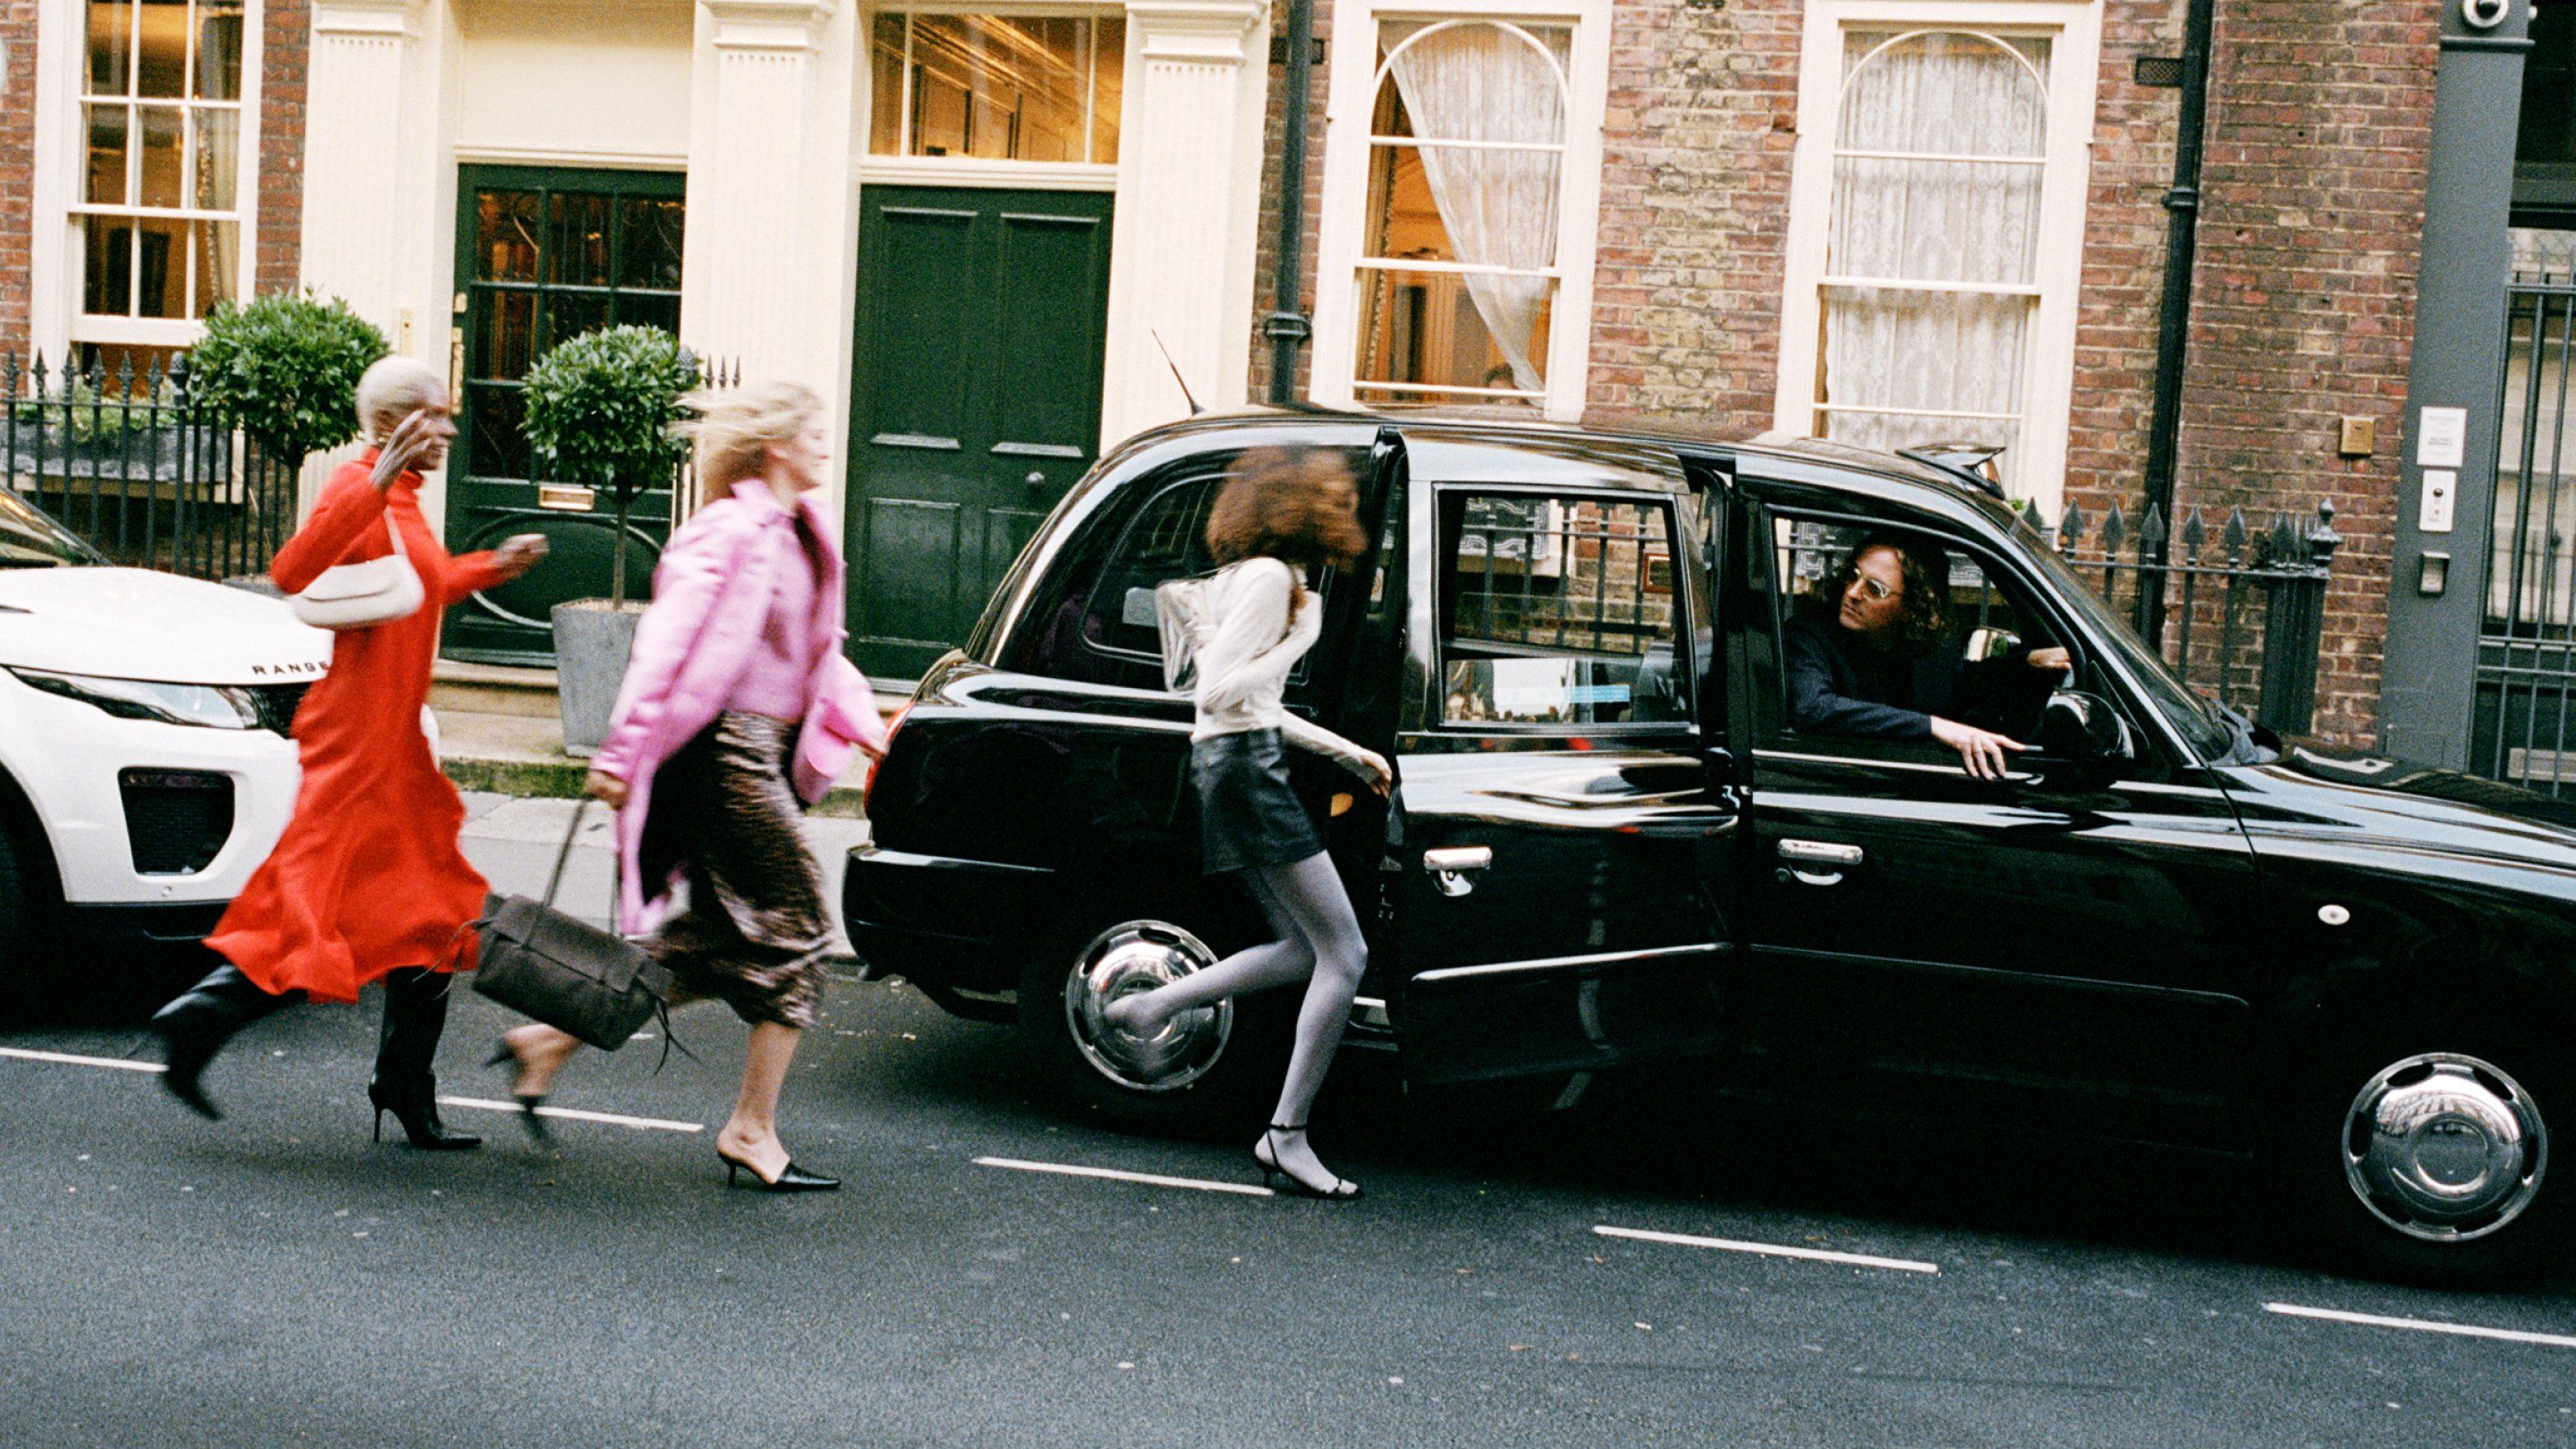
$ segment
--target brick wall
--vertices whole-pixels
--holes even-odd
[[[2317,716],[2319,732],[2356,741],[2374,736],[2417,266],[2425,195],[2439,19],[2438,0],[2330,7],[2299,0],[2221,0],[2184,409],[2179,502],[2212,512],[2302,510],[2331,498],[2344,541],[2329,592]],[[2350,461],[2336,456],[2338,421],[2347,414],[2376,420],[2376,456]]]
[[[262,293],[295,286],[299,277],[305,83],[309,29],[309,0],[267,0],[261,7],[263,53],[259,129],[256,289]],[[0,71],[0,354],[29,348],[34,147],[37,0],[0,0],[0,42],[7,49],[5,71]]]
[[[0,355],[25,350],[28,340],[31,255],[30,242],[34,136],[32,99],[35,79],[36,0],[0,0],[0,45],[6,49],[5,69],[0,69]]]

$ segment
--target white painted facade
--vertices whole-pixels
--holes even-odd
[[[1204,404],[1243,401],[1249,364],[1269,16],[1267,0],[1136,0],[1126,5],[1123,144],[1115,166],[868,156],[867,10],[847,0],[316,0],[312,13],[303,236],[303,280],[347,300],[408,354],[449,367],[459,166],[481,163],[683,170],[689,177],[680,336],[704,355],[741,359],[745,377],[790,377],[816,387],[845,425],[852,361],[860,191],[872,182],[1107,190],[1115,196],[1101,446],[1188,411],[1162,353],[1167,348]],[[1121,5],[930,4],[905,4],[912,13],[1117,15]]]

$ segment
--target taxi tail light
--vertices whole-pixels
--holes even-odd
[[[890,756],[894,738],[914,706],[915,701],[908,700],[887,720],[885,736],[885,753]],[[880,756],[870,767],[862,793],[863,807],[872,800],[874,787],[881,775],[885,756]]]

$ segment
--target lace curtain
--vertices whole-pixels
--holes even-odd
[[[1388,68],[1416,137],[1448,140],[1563,144],[1566,138],[1564,74],[1571,34],[1474,21],[1466,24],[1388,26],[1384,40],[1393,53]],[[1427,183],[1457,261],[1527,270],[1551,268],[1558,229],[1563,151],[1422,145],[1418,151]],[[1516,388],[1542,392],[1545,376],[1532,357],[1532,341],[1555,284],[1550,277],[1469,273],[1462,279],[1480,318],[1509,364]]]
[[[2045,40],[1936,32],[1904,37],[1881,31],[1846,35],[1845,78],[1837,131],[1818,400],[1823,435],[1867,447],[1893,448],[1952,438],[2002,444],[2008,479],[2020,433],[2033,294],[1900,285],[1923,282],[2031,288],[2036,285],[2047,115]]]

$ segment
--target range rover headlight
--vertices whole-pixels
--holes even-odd
[[[119,718],[228,729],[252,729],[261,724],[256,702],[249,691],[240,687],[150,682],[81,676],[10,667],[8,673],[32,688],[85,703]]]

